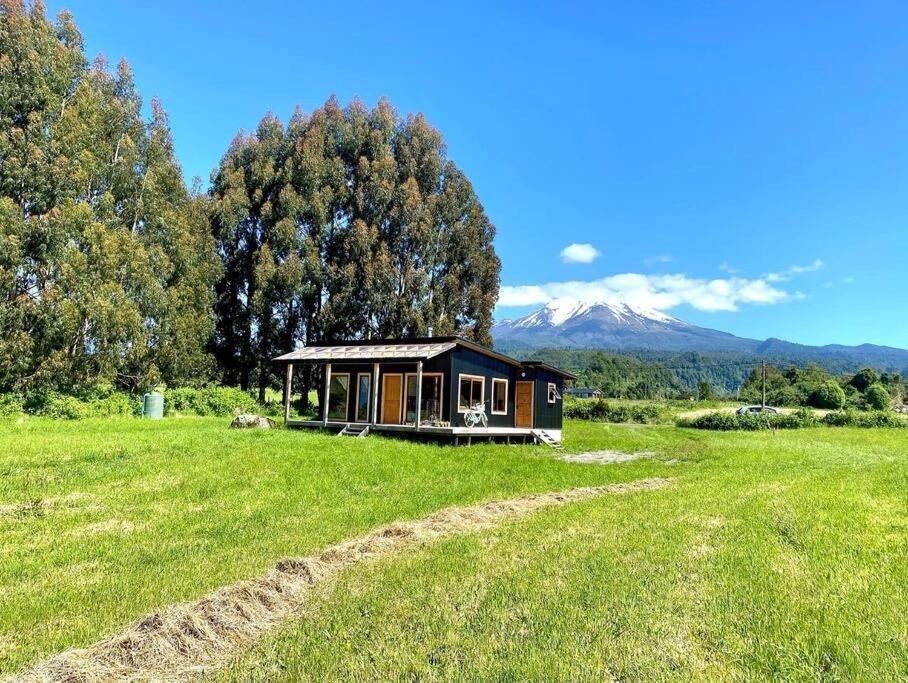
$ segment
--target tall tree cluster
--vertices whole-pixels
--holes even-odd
[[[370,110],[357,100],[342,108],[333,97],[309,115],[298,110],[286,126],[272,116],[266,116],[252,135],[237,135],[212,177],[212,221],[225,271],[217,289],[215,351],[227,382],[258,388],[260,396],[275,380],[269,358],[300,343],[322,340],[461,334],[488,344],[492,312],[498,293],[500,264],[493,247],[494,229],[466,176],[447,157],[443,137],[419,115],[402,118],[385,99]]]
[[[174,153],[166,114],[157,102],[152,102],[150,118],[144,119],[130,68],[124,60],[112,71],[101,57],[89,66],[79,32],[67,12],[49,22],[40,3],[26,5],[20,0],[0,0],[0,390],[27,389],[36,385],[66,389],[77,385],[107,382],[133,388],[164,381],[190,383],[208,380],[213,370],[207,347],[213,331],[213,287],[221,268],[208,226],[207,199],[187,193]]]
[[[297,111],[286,125],[269,114],[251,135],[237,135],[214,171],[209,194],[187,190],[175,155],[166,114],[157,100],[145,111],[125,60],[112,70],[101,57],[88,64],[79,32],[67,12],[50,22],[40,1],[0,0],[0,391],[49,387],[63,390],[103,382],[137,390],[157,383],[200,384],[215,380],[264,392],[274,381],[271,357],[313,340],[459,333],[487,343],[498,289],[499,262],[493,247],[494,230],[467,178],[447,156],[443,137],[420,115],[401,117],[386,100],[370,110],[357,100],[342,108],[333,98],[309,115]]]

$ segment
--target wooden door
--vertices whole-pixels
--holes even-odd
[[[381,421],[384,424],[401,424],[402,392],[402,374],[385,374],[383,378],[382,414]]]
[[[532,428],[533,416],[533,382],[523,381],[516,382],[515,401],[515,427],[522,428]]]

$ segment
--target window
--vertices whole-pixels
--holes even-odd
[[[505,379],[492,378],[492,385],[491,414],[507,415],[508,386],[508,381]]]
[[[335,419],[343,421],[347,420],[347,413],[350,382],[350,375],[347,373],[331,374],[330,382],[328,404],[328,419]]]
[[[422,390],[420,416],[420,421],[423,423],[441,420],[441,408],[443,375],[439,373],[423,373],[422,380]],[[417,374],[408,374],[406,384],[406,422],[415,423],[416,419],[416,392]]]
[[[484,388],[485,378],[478,376],[460,374],[459,379],[458,406],[458,412],[465,412],[474,406],[484,404]]]
[[[371,384],[371,376],[367,373],[362,373],[357,375],[357,396],[355,416],[355,421],[360,422],[368,422],[370,419],[369,409],[371,404],[370,388]]]
[[[556,400],[561,398],[557,390],[557,387],[555,383],[548,383],[547,391],[548,403],[553,405],[556,401]]]

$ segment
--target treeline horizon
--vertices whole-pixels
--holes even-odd
[[[448,158],[443,136],[419,114],[401,116],[385,98],[370,109],[357,99],[342,107],[333,96],[310,114],[298,109],[286,124],[269,112],[250,135],[240,131],[213,167],[209,191],[185,186],[163,105],[152,98],[148,120],[126,59],[112,69],[101,56],[89,64],[79,30],[68,11],[49,21],[42,2],[0,0],[0,391],[63,390],[103,383],[134,392],[159,385],[198,386],[216,382],[257,391],[260,400],[277,381],[270,359],[313,340],[457,333],[488,345],[501,265],[494,249],[495,230],[465,174]],[[305,391],[310,376],[299,377]]]
[[[867,392],[874,384],[883,387],[895,403],[908,399],[908,372],[880,371],[870,367],[833,361],[823,364],[813,361],[802,362],[782,357],[763,358],[741,353],[661,352],[642,350],[605,351],[600,349],[546,348],[529,350],[511,349],[511,353],[520,359],[539,360],[567,369],[578,376],[573,386],[599,389],[608,398],[633,399],[739,399],[746,402],[759,403],[762,397],[762,362],[767,363],[767,400],[770,405],[805,406],[824,408],[843,407],[863,408],[867,403]]]

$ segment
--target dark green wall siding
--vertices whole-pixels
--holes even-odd
[[[424,362],[423,373],[443,373],[442,414],[453,426],[460,427],[464,426],[463,414],[457,412],[459,385],[458,377],[462,374],[483,376],[485,385],[484,395],[486,412],[490,427],[514,427],[516,381],[534,381],[533,428],[561,429],[563,400],[559,399],[553,404],[548,403],[547,386],[550,381],[556,384],[559,394],[563,396],[564,380],[560,376],[532,367],[521,368],[463,347],[458,346],[450,352]],[[355,416],[357,373],[373,373],[373,363],[332,363],[332,374],[349,373],[351,377],[351,389],[348,396],[347,421],[352,422]],[[492,385],[493,377],[508,381],[507,402],[507,415],[493,415],[491,411]],[[418,365],[414,362],[404,363],[381,362],[379,383],[379,420],[382,400],[381,378],[388,373],[415,374]],[[319,403],[324,395],[323,382],[319,381]],[[323,378],[323,366],[320,371]]]
[[[562,377],[541,369],[529,368],[527,371],[528,379],[534,379],[534,427],[542,429],[562,429],[562,417],[563,399],[557,399],[552,405],[548,401],[548,386],[550,382],[555,384],[559,395],[563,397],[564,381]]]
[[[512,365],[476,352],[471,349],[458,347],[450,352],[452,369],[451,373],[452,381],[449,393],[451,404],[451,426],[465,426],[463,414],[457,412],[459,389],[459,375],[464,374],[482,376],[485,381],[485,408],[490,426],[503,427],[514,427],[514,383],[519,377],[520,369]],[[493,415],[491,411],[492,383],[493,378],[503,379],[508,381],[507,415]]]

